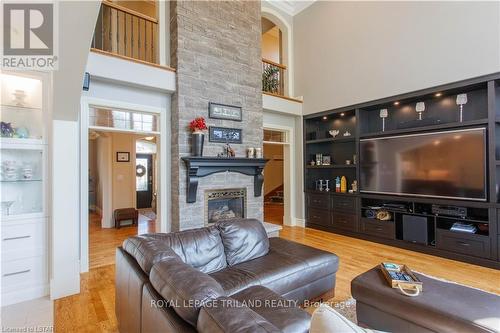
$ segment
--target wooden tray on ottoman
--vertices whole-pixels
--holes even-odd
[[[380,268],[385,278],[389,284],[393,288],[398,289],[404,294],[408,296],[418,296],[423,290],[423,285],[421,281],[415,276],[408,266],[404,265],[388,263],[381,263]],[[407,276],[411,281],[405,279],[399,278],[394,278],[390,273],[396,273]]]

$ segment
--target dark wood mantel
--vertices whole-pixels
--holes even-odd
[[[263,178],[262,172],[268,160],[260,158],[228,158],[206,157],[181,157],[187,168],[187,202],[190,203],[196,202],[196,197],[199,177],[204,177],[215,173],[226,172],[236,172],[254,177],[254,196],[257,197],[261,196],[262,192]]]

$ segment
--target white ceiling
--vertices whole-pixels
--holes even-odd
[[[276,7],[282,10],[288,14],[292,16],[296,15],[297,14],[312,4],[317,0],[309,0],[305,1],[299,0],[269,0],[270,4],[271,3]]]

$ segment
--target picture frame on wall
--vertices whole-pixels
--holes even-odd
[[[217,127],[209,126],[209,142],[224,143],[242,144],[242,129],[233,128]]]
[[[237,121],[242,121],[242,107],[217,103],[209,102],[209,118],[216,119],[228,120]]]
[[[119,162],[130,162],[130,152],[117,152],[116,155],[116,161]]]

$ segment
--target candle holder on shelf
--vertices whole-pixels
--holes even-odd
[[[422,120],[422,114],[425,110],[425,103],[423,102],[420,102],[416,103],[416,111],[418,114],[418,120]]]
[[[385,118],[389,117],[388,116],[388,110],[386,109],[381,109],[379,115],[381,119],[382,117],[382,132],[385,132]]]
[[[463,122],[463,104],[464,106],[467,102],[467,94],[463,93],[465,94],[458,94],[456,100],[456,104],[459,105],[459,122]]]

